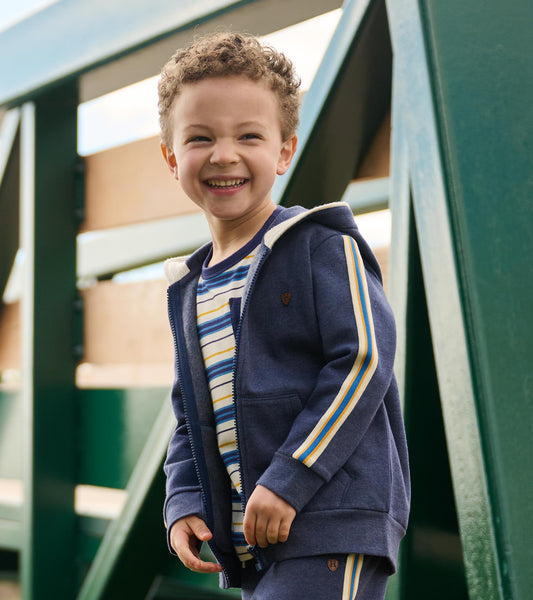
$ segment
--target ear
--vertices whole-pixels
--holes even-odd
[[[297,146],[297,137],[298,136],[294,135],[284,142],[281,148],[276,172],[278,175],[282,175],[287,172],[289,168],[296,150]]]
[[[172,149],[161,143],[160,145],[163,156],[166,163],[173,175],[176,180],[178,180],[178,167],[175,155]]]

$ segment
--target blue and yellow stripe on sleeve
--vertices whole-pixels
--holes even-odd
[[[359,344],[358,351],[355,361],[348,375],[343,382],[338,393],[329,407],[306,439],[293,454],[293,458],[297,459],[310,468],[325,450],[332,439],[354,409],[367,387],[373,375],[378,363],[378,355],[367,283],[363,262],[357,245],[351,237],[343,236],[344,247],[352,305],[356,324]]]

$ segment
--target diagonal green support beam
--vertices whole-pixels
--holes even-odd
[[[19,187],[20,139],[19,134],[20,112],[17,108],[4,115],[0,128],[0,260],[0,304],[13,264],[19,244],[19,216],[18,212],[19,196]]]
[[[234,597],[232,592],[222,592],[217,589],[218,576],[203,576],[189,572],[168,551],[161,512],[164,498],[165,481],[163,467],[169,439],[175,427],[175,420],[169,396],[164,401],[126,487],[127,500],[121,514],[109,525],[78,593],[77,600],[113,600],[124,597],[141,600],[147,597],[211,598]],[[170,571],[172,577],[161,577]],[[163,594],[164,589],[168,590],[168,597]]]
[[[530,436],[532,432],[530,346],[533,335],[533,318],[528,307],[533,296],[531,263],[533,211],[530,154],[523,124],[532,122],[532,90],[529,61],[533,49],[528,24],[533,11],[530,3],[472,3],[405,0],[388,3],[398,76],[395,91],[401,104],[401,118],[406,132],[408,161],[426,297],[469,592],[471,600],[527,599],[533,584],[529,545],[533,505],[533,486],[530,475]]]
[[[407,534],[401,545],[399,571],[389,582],[386,599],[391,600],[425,598],[430,587],[433,600],[463,599],[467,595],[462,556],[443,423],[419,252],[411,195],[406,125],[398,92],[400,85],[398,81],[403,75],[395,62],[393,82],[391,158],[391,194],[390,205],[392,217],[391,245],[389,253],[389,295],[396,318],[397,333],[396,373],[404,405],[403,409],[409,446],[412,483],[411,517]],[[434,586],[434,581],[446,581],[446,586]]]
[[[139,459],[136,464],[127,486],[128,497],[121,514],[109,526],[77,597],[78,600],[112,599],[120,597],[137,598],[145,598],[155,577],[168,558],[168,554],[161,514],[164,497],[164,476],[162,468],[169,440],[175,425],[175,418],[172,411],[170,399],[166,398]]]
[[[400,6],[390,2],[388,6],[396,64],[399,69],[395,91],[401,104],[408,144],[409,167],[424,279],[439,387],[441,395],[456,502],[460,523],[465,561],[471,589],[480,595],[472,597],[487,600],[500,597],[493,595],[500,587],[490,499],[476,412],[473,381],[455,261],[451,225],[448,215],[445,184],[442,173],[442,160],[431,91],[430,76],[425,59],[425,48],[419,12],[415,2],[406,1]]]
[[[347,0],[343,5],[342,15],[310,89],[304,98],[298,135],[298,148],[289,171],[277,179],[273,192],[274,200],[284,205],[299,204],[309,207],[341,199],[352,179],[390,104],[392,58],[385,5],[383,0]]]

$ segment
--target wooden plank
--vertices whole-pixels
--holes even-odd
[[[166,281],[162,279],[148,281],[124,283],[105,281],[83,291],[85,321],[84,326],[84,361],[89,363],[118,365],[123,364],[160,364],[173,365],[173,349],[167,315],[166,300]]]
[[[167,282],[163,279],[125,283],[105,281],[81,291],[84,303],[84,352],[83,363],[78,367],[76,379],[78,386],[85,387],[116,385],[166,385],[172,383],[173,371],[173,347],[167,318],[166,299]],[[20,317],[19,302],[3,305],[0,314],[0,372],[20,368]],[[388,247],[373,249],[383,270],[385,282],[387,278]]]
[[[372,249],[379,263],[382,273],[383,279],[383,283],[386,293],[388,290],[388,274],[389,252],[389,247],[381,247]]]
[[[159,137],[155,136],[85,157],[86,174],[85,183],[85,219],[82,225],[82,231],[102,229],[197,212],[198,208],[185,194],[178,183],[174,180],[163,159],[159,145]]]
[[[8,304],[2,304],[0,312],[0,372],[20,368],[21,357],[20,324],[20,301]]]

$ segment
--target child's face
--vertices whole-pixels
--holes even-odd
[[[206,214],[208,220],[231,221],[251,218],[272,204],[271,191],[276,175],[287,171],[296,148],[296,136],[283,143],[281,136],[279,103],[275,94],[263,81],[253,81],[240,75],[205,79],[185,86],[172,108],[173,138],[172,148],[162,147],[167,164],[186,193]]]

